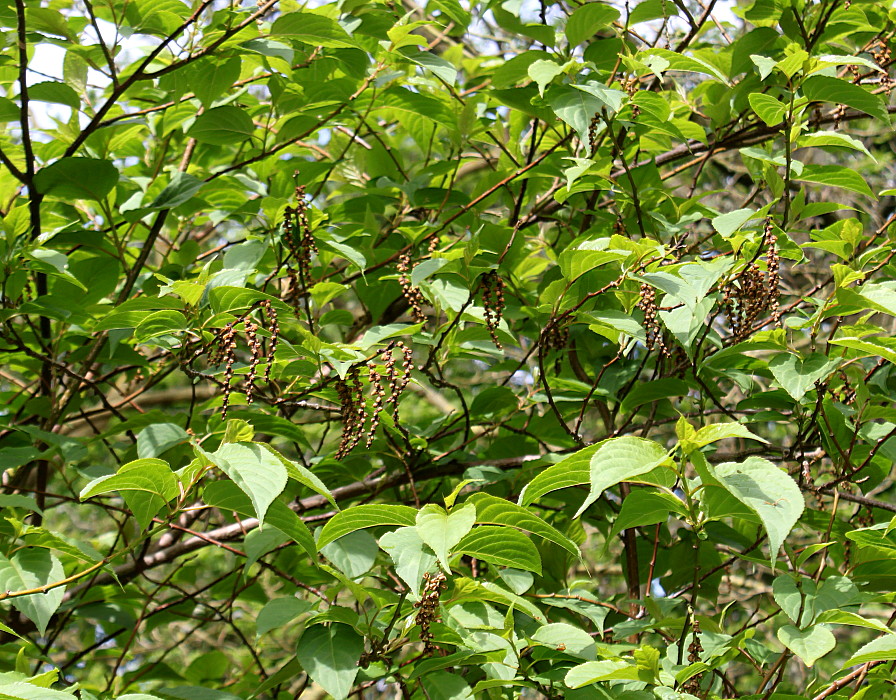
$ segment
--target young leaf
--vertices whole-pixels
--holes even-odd
[[[434,504],[426,504],[416,515],[416,527],[420,537],[435,553],[443,567],[448,570],[448,557],[449,553],[471,529],[476,521],[476,507],[472,504],[465,504],[461,507],[452,509],[450,513]]]

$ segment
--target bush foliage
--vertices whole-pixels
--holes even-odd
[[[765,0],[721,6],[714,0],[565,1],[363,0],[301,4],[288,0],[6,0],[1,4],[0,268],[0,507],[0,697],[25,700],[335,698],[892,698],[896,549],[893,461],[896,457],[896,285],[889,74],[896,13],[882,0]]]

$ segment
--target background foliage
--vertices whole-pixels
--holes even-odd
[[[0,400],[0,599],[3,609],[0,697],[36,700],[107,698],[209,700],[300,697],[755,698],[891,697],[894,659],[896,372],[890,50],[896,15],[883,0],[764,0],[722,7],[713,0],[650,0],[610,3],[431,0],[424,5],[356,0],[325,4],[160,0],[4,0],[0,5],[0,215]]]

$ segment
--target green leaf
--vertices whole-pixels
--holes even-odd
[[[535,546],[530,539],[516,529],[486,525],[474,527],[453,548],[453,553],[463,553],[497,566],[503,566],[530,571],[540,576],[542,572],[541,559]],[[450,529],[457,526],[453,523],[449,523]],[[433,547],[437,553],[440,551]]]
[[[594,638],[583,629],[566,623],[552,623],[540,627],[531,637],[532,641],[556,650],[562,649],[566,653],[581,658],[592,660],[596,657],[596,644]]]
[[[366,528],[382,526],[414,526],[417,510],[411,507],[401,505],[359,504],[340,512],[333,516],[326,524],[321,531],[317,542],[318,547],[323,547],[341,537],[354,531]]]
[[[756,211],[749,208],[744,208],[720,215],[712,219],[712,224],[716,231],[724,237],[728,237],[739,230],[743,225],[755,216]]]
[[[60,104],[67,106],[74,110],[78,110],[80,106],[80,99],[76,91],[64,82],[45,81],[31,85],[28,89],[28,94],[29,100]]]
[[[357,579],[370,571],[375,561],[378,550],[377,540],[367,530],[359,530],[342,537],[319,549],[323,555],[350,579]]]
[[[896,659],[896,634],[888,634],[864,645],[847,660],[841,668],[845,668],[871,662],[880,661],[887,661]]]
[[[199,98],[205,108],[209,108],[213,102],[230,89],[233,84],[239,80],[242,62],[239,56],[233,56],[222,59],[201,59],[192,65],[192,75],[196,78],[191,87],[195,95]]]
[[[0,553],[0,590],[7,592],[14,592],[30,590],[62,580],[65,576],[63,568],[57,558],[48,550],[40,548],[25,548],[17,551],[9,559]],[[65,587],[59,586],[46,592],[11,598],[12,605],[34,623],[40,635],[44,635],[48,624],[52,616],[62,603]]]
[[[424,573],[431,572],[437,560],[435,556],[424,543],[417,531],[416,527],[401,527],[382,536],[379,541],[380,547],[389,554],[393,561],[397,575],[408,585],[414,595],[418,597],[421,595],[421,586]]]
[[[484,492],[479,492],[472,495],[467,501],[476,507],[476,523],[509,526],[535,534],[562,547],[571,554],[575,556],[580,556],[579,548],[574,542],[555,528],[527,509],[513,503]]]
[[[580,139],[587,140],[588,131],[593,117],[607,106],[605,102],[593,95],[577,89],[569,85],[556,85],[551,87],[546,96],[546,100],[557,116],[576,131]]]
[[[266,523],[280,531],[302,547],[310,557],[316,557],[318,550],[310,531],[297,514],[281,501],[275,499],[266,512]],[[203,491],[203,499],[206,504],[227,511],[234,512],[249,519],[255,515],[255,509],[249,498],[233,481],[216,481],[206,485]]]
[[[225,443],[214,453],[202,453],[209,461],[227,474],[251,500],[260,524],[262,523],[269,506],[285,487],[287,482],[287,472],[281,461],[263,446],[256,443]]]
[[[819,353],[812,353],[805,358],[801,358],[786,352],[777,356],[769,362],[769,369],[779,384],[792,397],[798,401],[818,382],[823,380],[833,372],[841,361],[837,358],[830,358]]]
[[[556,490],[589,483],[590,479],[590,457],[607,441],[603,441],[585,448],[565,458],[556,464],[545,469],[529,482],[520,495],[518,503],[522,506],[526,506],[538,500],[543,496]]]
[[[178,425],[173,423],[158,423],[146,427],[137,434],[137,453],[139,458],[152,458],[157,457],[172,447],[189,441],[189,434]]]
[[[794,180],[821,184],[841,188],[876,199],[875,195],[861,174],[852,169],[837,165],[827,165],[807,164],[798,176],[794,176]]]
[[[771,547],[771,562],[774,567],[778,552],[784,540],[798,520],[805,507],[803,496],[796,482],[785,472],[767,460],[757,457],[750,457],[742,463],[730,462],[710,467],[711,473],[730,494],[758,515],[767,532]]]
[[[767,444],[768,441],[756,435],[740,423],[728,422],[711,424],[703,427],[698,430],[691,441],[696,444],[697,449],[724,439],[735,438],[741,438],[753,440]]]
[[[415,524],[420,537],[435,553],[444,568],[449,571],[448,558],[449,552],[458,544],[471,529],[476,521],[476,507],[472,504],[465,504],[461,507],[452,509],[450,513],[435,504],[427,504],[420,509],[416,516]]]
[[[538,86],[540,95],[544,95],[545,86],[552,82],[554,78],[563,73],[563,68],[552,60],[537,60],[528,67],[528,75]]]
[[[824,625],[814,625],[802,631],[791,625],[785,625],[778,630],[777,635],[779,640],[809,667],[813,666],[816,660],[833,650],[836,645],[836,638]]]
[[[168,503],[179,495],[178,481],[167,462],[154,458],[142,458],[123,465],[115,475],[104,476],[94,480],[84,487],[79,496],[82,501],[94,496],[118,491],[126,501],[142,529],[147,528],[155,514]]]
[[[271,28],[271,35],[290,37],[314,47],[319,46],[323,48],[356,48],[358,44],[338,23],[330,18],[308,12],[293,12],[286,14],[282,14],[273,24]]]
[[[638,667],[621,660],[607,660],[605,661],[590,661],[574,667],[567,672],[564,678],[564,682],[567,687],[575,689],[590,685],[602,681],[636,681],[641,680],[641,672]]]
[[[842,79],[826,76],[812,76],[804,81],[802,86],[803,94],[812,102],[830,102],[836,104],[842,104],[867,114],[879,120],[884,124],[889,124],[890,120],[885,104],[881,96],[873,94],[862,87]]]
[[[661,465],[667,458],[667,451],[660,444],[641,438],[624,436],[604,441],[590,458],[590,493],[576,513],[575,517],[579,517],[587,508],[599,498],[605,489],[646,473]]]
[[[683,518],[687,516],[687,508],[681,500],[670,494],[639,489],[631,492],[624,500],[618,516],[607,539],[607,546],[621,532],[626,529],[666,522],[670,517],[677,514]]]
[[[119,172],[110,161],[85,157],[65,157],[39,170],[34,177],[34,185],[41,194],[65,200],[87,199],[101,202],[112,190],[119,181]]]
[[[804,605],[803,600],[803,595],[797,585],[797,583],[793,576],[789,574],[784,574],[775,578],[772,588],[774,599],[780,608],[784,611],[794,624],[801,624],[799,617]],[[808,581],[814,585],[809,579],[803,579],[804,583]],[[807,615],[803,614],[802,618],[806,619]],[[811,619],[811,615],[808,616]]]
[[[211,109],[198,116],[187,135],[202,143],[217,145],[229,145],[242,143],[252,137],[255,128],[252,119],[246,111],[231,105],[226,105]]]
[[[767,126],[775,126],[783,121],[787,111],[787,106],[778,101],[775,97],[764,93],[752,93],[747,97],[751,107]]]
[[[178,171],[171,177],[170,181],[149,206],[147,210],[172,209],[188,201],[205,185],[204,181],[185,172]]]
[[[75,696],[70,693],[39,686],[30,682],[17,681],[19,682],[0,682],[0,697],[4,698],[10,698],[14,700],[73,700]]]
[[[571,46],[575,46],[592,37],[600,30],[619,19],[620,13],[615,7],[599,2],[590,2],[576,8],[566,21],[565,33]]]
[[[294,480],[318,494],[326,498],[333,507],[338,509],[337,503],[331,492],[323,482],[315,474],[305,467],[292,461],[287,459],[267,443],[261,443],[263,447],[276,457],[284,466],[287,472],[288,477]],[[257,416],[253,416],[254,421],[254,425],[259,423]],[[256,427],[261,428],[265,421]]]
[[[337,700],[343,700],[348,697],[359,669],[358,662],[364,649],[363,639],[349,626],[341,623],[334,623],[327,626],[321,625],[314,625],[305,630],[298,643],[296,655],[299,662],[312,679]]]

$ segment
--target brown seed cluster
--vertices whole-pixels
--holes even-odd
[[[310,285],[312,256],[318,252],[311,231],[311,227],[308,215],[308,205],[305,199],[305,191],[303,186],[298,186],[295,191],[296,199],[296,207],[285,207],[282,229],[283,234],[282,241],[295,260],[298,270],[288,267],[286,272],[291,284],[287,293],[287,299],[299,315],[299,300],[306,295]]]
[[[663,330],[657,317],[658,307],[656,301],[656,291],[652,286],[643,282],[640,287],[640,295],[637,307],[644,312],[644,324],[646,336],[646,346],[649,353],[656,347],[662,356],[671,356],[663,340]]]
[[[698,619],[692,618],[692,630],[691,641],[688,647],[688,661],[690,665],[700,661],[700,654],[704,651],[699,638],[700,630]],[[683,689],[686,693],[694,694],[698,693],[700,689],[700,682],[702,674],[698,673],[693,676],[684,684]]]
[[[424,644],[423,654],[431,654],[439,649],[433,642],[434,635],[430,630],[432,623],[440,621],[439,606],[440,594],[447,588],[446,577],[441,571],[433,575],[424,572],[423,578],[425,582],[421,598],[415,605],[418,610],[415,619],[416,624],[420,627],[420,637]]]
[[[398,280],[405,298],[410,306],[412,317],[415,323],[423,323],[427,320],[423,311],[424,297],[417,287],[412,286],[408,273],[411,271],[410,256],[408,253],[402,253],[399,257],[397,264],[397,269],[399,276]]]
[[[276,311],[269,300],[263,300],[252,307],[249,311],[226,324],[216,338],[216,347],[209,353],[209,365],[224,365],[222,418],[226,418],[232,391],[234,368],[238,343],[236,328],[242,324],[250,355],[249,366],[244,385],[247,403],[253,403],[256,390],[257,369],[263,358],[267,360],[267,365],[263,380],[268,383],[279,338],[279,328]],[[252,317],[252,312],[261,307],[271,339],[266,350],[258,334],[260,326]]]
[[[599,113],[595,113],[590,122],[588,134],[589,148],[589,154],[592,159],[596,154],[598,145],[597,142],[597,134],[601,121]]]
[[[732,280],[723,288],[723,304],[731,331],[732,338],[735,343],[740,342],[749,337],[754,326],[764,311],[770,311],[773,323],[779,325],[781,313],[779,304],[780,270],[780,261],[777,245],[777,240],[772,222],[768,219],[765,225],[763,242],[767,271],[763,272],[755,262],[750,262],[736,280]]]
[[[496,271],[491,271],[483,276],[482,285],[482,297],[484,309],[484,317],[493,343],[499,350],[503,347],[497,335],[497,330],[502,319],[505,306],[504,289],[504,282]]]
[[[569,341],[569,319],[562,317],[552,317],[548,322],[542,332],[541,344],[545,349],[562,350],[567,346]]]
[[[888,97],[896,84],[891,76],[886,72],[892,59],[891,50],[883,40],[878,39],[868,48],[875,63],[886,71],[880,76],[880,84]]]
[[[630,76],[632,77],[624,78],[621,82],[621,88],[628,94],[631,99],[640,90],[640,79],[636,76]],[[632,117],[636,118],[641,114],[640,105],[632,105]]]
[[[336,381],[336,389],[340,401],[343,424],[343,430],[339,447],[335,459],[344,459],[365,437],[365,445],[369,449],[373,442],[382,411],[391,405],[395,422],[398,423],[398,400],[409,382],[413,361],[412,351],[402,341],[393,341],[386,346],[379,356],[383,369],[381,369],[375,358],[364,364],[352,367],[344,379]],[[373,397],[371,409],[369,412],[361,379],[361,367],[366,368],[369,390]],[[398,348],[403,358],[400,370],[393,353]],[[388,395],[384,385],[383,374],[388,385]]]

